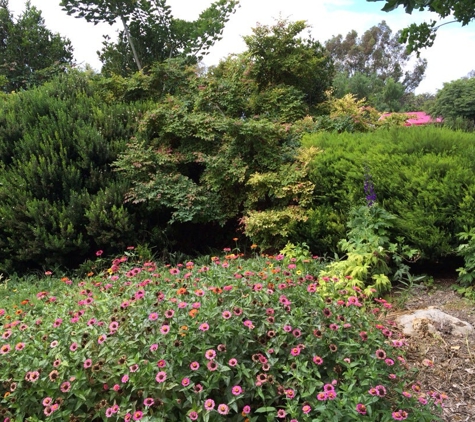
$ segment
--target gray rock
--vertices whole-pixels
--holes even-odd
[[[449,334],[464,337],[468,335],[473,334],[475,330],[473,326],[467,322],[461,320],[445,313],[433,307],[428,307],[430,308],[417,310],[411,313],[398,316],[395,320],[402,328],[405,335],[410,336],[424,336],[430,333],[436,333]]]

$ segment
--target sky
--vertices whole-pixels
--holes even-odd
[[[360,35],[366,30],[384,20],[394,32],[414,22],[419,23],[430,18],[437,19],[437,16],[426,12],[415,12],[411,15],[406,14],[402,9],[387,13],[381,11],[384,2],[369,2],[361,0],[240,0],[240,6],[227,24],[223,33],[223,38],[215,44],[204,60],[205,65],[214,65],[229,54],[242,52],[246,48],[241,36],[252,34],[252,29],[256,24],[271,25],[280,17],[293,21],[304,20],[311,26],[312,37],[323,43],[333,36],[340,34],[344,36],[354,28]],[[434,46],[421,52],[421,56],[429,61],[425,77],[415,93],[436,93],[445,83],[465,76],[475,68],[475,39],[475,23],[462,27],[457,23],[446,25],[439,29]],[[68,16],[59,6],[60,0],[31,0],[31,4],[41,10],[47,28],[70,39],[74,48],[74,56],[79,65],[90,64],[95,70],[100,70],[101,64],[95,53],[102,48],[103,35],[107,34],[115,38],[118,28],[105,24],[92,24],[83,19]],[[175,17],[192,21],[196,19],[201,11],[209,7],[213,0],[167,0]],[[15,16],[24,10],[26,0],[9,0],[9,7]]]

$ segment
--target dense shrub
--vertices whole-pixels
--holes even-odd
[[[308,221],[296,232],[315,250],[336,250],[336,245],[330,243],[335,239],[344,237],[342,230],[351,208],[363,204],[365,196],[364,189],[365,173],[370,172],[374,183],[378,203],[397,218],[391,235],[404,237],[407,243],[419,249],[424,257],[436,259],[454,252],[454,248],[458,245],[457,234],[463,230],[464,226],[471,227],[475,226],[475,177],[475,139],[474,135],[433,127],[401,128],[370,133],[340,134],[322,133],[305,136],[303,145],[321,148],[323,152],[314,157],[309,175],[310,181],[315,185],[314,200]],[[320,223],[329,219],[333,223],[329,226]]]
[[[35,89],[5,96],[0,108],[0,229],[0,271],[43,264],[54,265],[79,263],[94,247],[123,248],[130,242],[137,241],[137,218],[122,203],[128,185],[112,172],[111,165],[117,154],[125,149],[127,140],[133,135],[137,122],[137,116],[146,109],[145,103],[105,103],[97,93],[97,85],[92,77],[73,71]]]

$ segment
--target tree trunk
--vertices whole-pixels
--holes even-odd
[[[139,59],[134,45],[133,40],[130,34],[125,18],[122,15],[121,18],[124,28],[125,33],[130,46],[134,57],[134,60],[140,72],[142,70],[142,66]]]

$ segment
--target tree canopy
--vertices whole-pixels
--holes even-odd
[[[251,63],[250,71],[258,86],[262,90],[269,87],[283,84],[297,88],[304,94],[307,104],[312,105],[322,102],[325,98],[325,91],[330,86],[334,73],[333,65],[329,55],[321,44],[310,37],[306,38],[301,38],[300,34],[309,27],[305,21],[289,22],[285,20],[278,20],[274,26],[260,25],[252,29],[253,34],[243,38],[248,48],[247,53]]]
[[[462,78],[449,83],[445,83],[442,89],[438,91],[435,101],[430,110],[431,114],[434,116],[442,116],[444,119],[449,120],[449,124],[458,119],[463,119],[475,126],[475,77],[470,77],[466,78]]]
[[[203,57],[214,43],[221,38],[225,24],[238,5],[238,0],[217,0],[201,13],[197,20],[191,22],[173,17],[171,9],[166,0],[62,0],[61,4],[68,14],[83,18],[92,23],[105,22],[112,24],[119,20],[123,26],[123,30],[119,32],[118,39],[115,43],[107,37],[103,43],[104,46],[99,56],[104,65],[102,70],[106,73],[114,73],[128,76],[136,70],[140,70],[144,67],[149,67],[155,62],[162,62],[169,58],[186,57],[192,62],[196,62]]]
[[[384,1],[385,4],[382,10],[388,12],[395,10],[400,6],[404,7],[406,13],[412,14],[413,10],[434,12],[442,19],[450,16],[454,18],[454,22],[458,22],[465,26],[475,19],[475,2],[472,0],[366,0],[371,2]],[[401,32],[400,40],[407,44],[408,51],[419,53],[422,48],[431,47],[434,42],[438,28],[447,23],[440,23],[431,19],[429,22],[424,22],[420,24],[412,24]]]
[[[344,37],[340,34],[326,41],[325,46],[333,60],[338,73],[334,81],[335,95],[340,98],[349,93],[355,94],[359,99],[366,98],[379,109],[387,111],[398,111],[402,106],[403,97],[414,91],[423,79],[427,64],[426,60],[418,59],[410,69],[409,65],[412,57],[399,42],[400,33],[394,34],[386,22],[384,21],[370,28],[360,36],[354,29]]]
[[[9,9],[8,0],[0,0],[0,90],[7,92],[16,91],[37,85],[49,79],[55,74],[63,70],[65,65],[70,65],[73,61],[73,51],[70,41],[51,31],[46,27],[41,12],[28,1],[25,9],[16,20]]]

